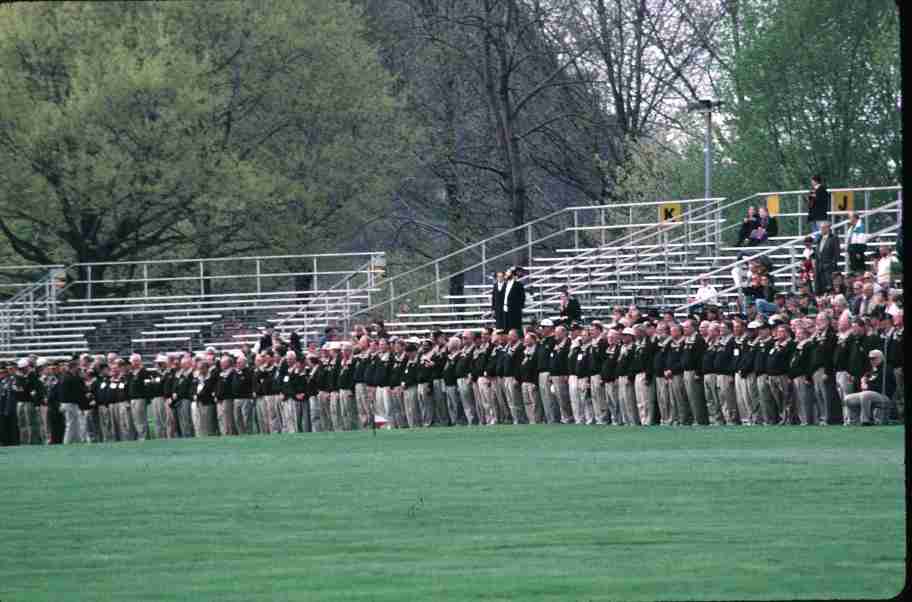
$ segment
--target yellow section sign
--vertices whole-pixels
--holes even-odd
[[[768,212],[770,216],[775,216],[779,215],[780,211],[780,199],[779,195],[770,195],[766,197],[766,207]]]
[[[831,210],[839,212],[844,211],[853,211],[854,205],[854,191],[839,191],[831,193],[831,200],[832,206]]]
[[[658,212],[658,218],[659,222],[674,221],[680,220],[682,215],[682,204],[678,202],[669,202],[659,205]]]

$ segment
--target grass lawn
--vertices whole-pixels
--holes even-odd
[[[899,593],[904,583],[905,528],[903,427],[841,428],[634,429],[572,426],[500,427],[242,437],[78,446],[0,448],[3,520],[0,524],[0,601],[135,600],[239,601],[260,600],[673,600],[694,599],[883,598]]]

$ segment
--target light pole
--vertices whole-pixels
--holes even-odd
[[[690,111],[704,114],[705,118],[704,163],[704,184],[705,214],[707,218],[712,208],[711,195],[712,159],[712,111],[722,105],[722,101],[707,99],[700,99],[696,102],[688,105]],[[718,250],[720,243],[720,225],[721,215],[717,214],[715,218],[715,243]],[[706,224],[707,240],[710,225]]]

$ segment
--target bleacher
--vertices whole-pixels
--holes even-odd
[[[494,271],[517,261],[526,270],[527,316],[538,320],[559,315],[559,289],[565,285],[580,302],[585,320],[607,317],[615,306],[673,307],[683,316],[703,274],[718,291],[721,304],[731,306],[738,300],[738,291],[733,289],[731,273],[740,255],[769,257],[780,287],[796,277],[806,229],[791,223],[762,245],[742,247],[734,240],[747,204],[762,204],[766,196],[804,195],[804,190],[762,193],[734,201],[695,199],[681,202],[690,208],[674,221],[645,221],[643,211],[654,211],[660,202],[630,205],[627,223],[612,223],[607,214],[625,206],[570,207],[519,227],[526,230],[526,245],[516,245],[516,227],[463,248],[465,268],[451,275],[442,269],[452,254],[384,280],[375,276],[373,253],[366,266],[352,260],[346,270],[327,269],[321,286],[304,289],[262,286],[257,257],[257,288],[223,286],[218,290],[154,292],[146,279],[139,290],[125,296],[59,295],[46,279],[4,303],[0,313],[3,326],[0,355],[8,359],[32,353],[46,357],[69,357],[78,352],[140,352],[147,356],[176,349],[233,348],[257,342],[262,326],[272,326],[284,338],[296,331],[305,341],[319,338],[327,326],[343,327],[381,316],[386,317],[386,331],[395,336],[421,336],[438,329],[449,334],[490,325],[490,297]],[[884,187],[854,190],[865,197],[870,245],[895,246],[902,188]],[[462,294],[444,294],[451,277],[462,273],[465,282]],[[424,297],[417,307],[396,313],[390,310],[413,296]],[[844,238],[845,214],[833,213],[834,233]],[[409,290],[402,282],[423,282]],[[795,218],[799,213],[781,213],[780,218]]]

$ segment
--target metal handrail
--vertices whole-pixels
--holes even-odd
[[[352,252],[347,253],[302,254],[288,255],[254,256],[243,256],[237,257],[225,256],[206,258],[178,259],[148,260],[138,260],[111,262],[83,262],[70,264],[67,268],[86,267],[157,264],[195,263],[208,262],[274,260],[285,259],[305,259],[339,257],[358,257],[384,255],[384,252]]]
[[[804,235],[798,235],[793,239],[775,247],[769,248],[761,252],[731,263],[723,267],[712,270],[703,275],[707,276],[726,271],[730,271],[733,267],[744,264],[779,250],[803,244],[804,239]],[[866,213],[869,215],[891,212],[895,209],[900,206],[901,201],[895,201],[876,209]],[[836,230],[843,228],[851,223],[847,220],[834,224],[831,228],[834,234]],[[675,311],[683,311],[701,302],[693,301],[678,307]],[[883,234],[894,227],[898,227],[898,223],[883,229],[872,236]],[[734,291],[737,287],[733,286],[720,292],[719,294]],[[792,262],[785,267],[791,267],[801,262]],[[777,273],[783,268],[777,268],[773,273]],[[700,280],[698,276],[696,280]]]
[[[508,256],[571,231],[569,227],[552,232],[531,241],[531,227],[537,223],[551,219],[564,213],[591,210],[603,211],[618,208],[655,207],[663,205],[670,201],[657,201],[640,203],[625,203],[614,205],[577,206],[564,208],[522,225],[502,232],[496,235],[469,245],[460,250],[402,273],[384,282],[386,286],[395,280],[429,267],[438,266],[449,258],[478,246],[485,245],[495,239],[524,229],[530,233],[529,241],[492,256],[486,256],[479,262],[442,277],[439,276],[427,283],[398,294],[392,294],[389,299],[362,309],[353,315],[370,312],[420,291],[435,286],[457,275],[468,273],[491,262]],[[724,197],[676,200],[673,202],[684,204],[704,203],[708,201],[722,201]],[[652,227],[664,227],[663,224],[671,224],[691,213],[698,211],[698,209],[691,209],[672,222],[661,222]],[[612,241],[612,245],[631,237],[641,235],[642,230]],[[582,252],[578,257],[584,256],[589,252]]]

